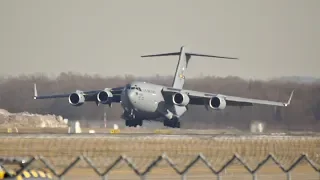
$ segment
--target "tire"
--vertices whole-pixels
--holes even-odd
[[[169,127],[173,127],[172,124],[173,123],[169,120],[164,120],[164,124],[163,122],[164,126]]]
[[[164,120],[163,122],[164,126],[174,128],[180,128],[180,121],[177,119],[174,119],[170,120]]]
[[[176,129],[177,128],[180,128],[180,121],[177,121],[175,124]]]
[[[167,120],[164,120],[163,123],[163,125],[167,127]]]

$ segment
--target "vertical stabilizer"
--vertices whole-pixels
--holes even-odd
[[[185,78],[185,77],[184,73],[187,67],[188,63],[190,59],[190,55],[186,55],[186,48],[182,46],[180,50],[179,58],[175,73],[172,85],[173,88],[182,89],[184,84]]]

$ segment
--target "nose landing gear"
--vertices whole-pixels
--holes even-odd
[[[143,122],[143,120],[139,119],[132,119],[130,120],[125,120],[125,125],[129,127],[136,127],[139,126],[137,125],[142,126]]]
[[[138,125],[141,126],[143,125],[143,120],[138,118],[137,119],[135,115],[132,110],[130,114],[125,111],[122,115],[121,117],[125,120],[125,125],[129,127],[137,127]]]

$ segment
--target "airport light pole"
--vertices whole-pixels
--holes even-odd
[[[104,107],[104,127],[107,128],[107,118],[106,107]]]

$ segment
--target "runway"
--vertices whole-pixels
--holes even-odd
[[[75,134],[70,134],[70,129],[66,128],[25,128],[22,127],[18,128],[0,128],[0,136],[9,135],[11,136],[16,135],[35,135],[33,134],[42,135],[50,135],[54,134],[61,135],[87,136],[88,134],[91,136],[98,136],[119,135],[131,135],[136,136],[143,135],[141,136],[149,135],[147,136],[154,135],[160,135],[158,134],[167,135],[186,135],[197,136],[201,135],[210,136],[219,136],[223,135],[230,136],[320,136],[320,133],[312,132],[286,132],[268,131],[264,133],[252,133],[248,131],[242,131],[234,129],[187,129],[165,128],[156,129],[154,128],[121,128],[117,130],[110,128],[81,128],[81,133]]]
[[[116,134],[104,133],[77,133],[73,134],[63,133],[45,133],[47,134],[41,133],[0,133],[0,138],[38,138],[36,139],[47,138],[128,138],[132,137],[137,138],[169,138],[174,139],[178,138],[178,139],[201,138],[235,138],[239,139],[244,138],[256,139],[267,138],[282,138],[280,139],[289,138],[320,138],[320,136],[316,135],[304,134],[289,134],[291,135],[283,134],[274,134],[270,133],[262,134],[240,133],[236,134],[203,134],[191,133],[185,134],[181,133],[181,134],[177,133],[173,134],[167,134],[145,133],[120,133]]]

